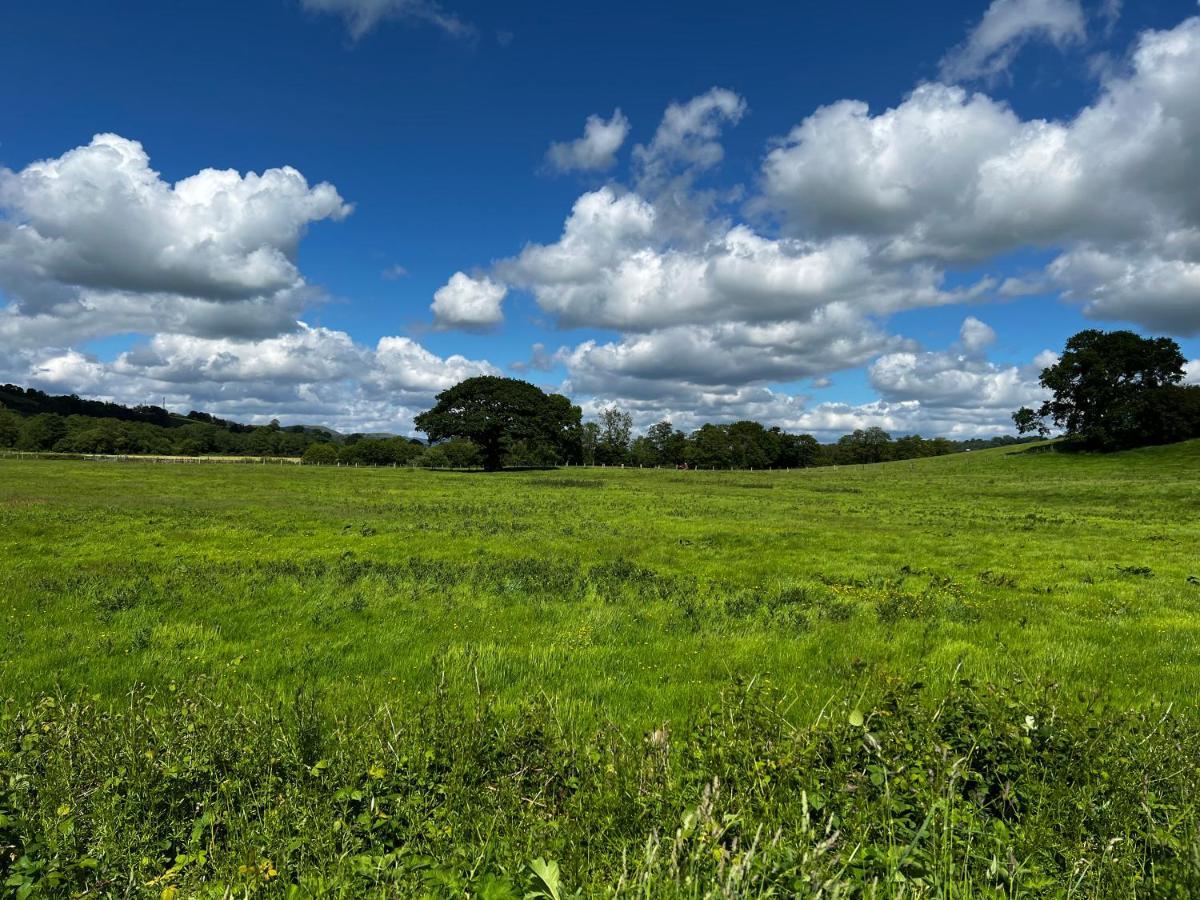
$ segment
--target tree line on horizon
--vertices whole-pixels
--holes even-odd
[[[0,385],[0,449],[80,454],[282,457],[300,458],[310,464],[379,466],[408,465],[442,468],[486,468],[576,465],[758,469],[860,464],[935,456],[1018,442],[1014,436],[960,441],[911,435],[895,438],[879,427],[857,430],[825,445],[811,435],[790,433],[752,421],[703,425],[688,434],[664,420],[635,436],[632,414],[613,406],[601,411],[597,421],[583,421],[579,406],[520,380],[484,376],[464,382],[439,396],[460,398],[490,387],[493,407],[513,406],[497,418],[495,436],[489,436],[487,422],[468,434],[451,434],[456,426],[433,416],[438,406],[417,418],[431,438],[428,443],[413,438],[358,434],[344,435],[305,426],[245,425],[195,411],[180,416],[157,406],[130,407],[72,396],[56,396],[12,385]]]
[[[580,406],[519,379],[490,376],[472,377],[438,394],[435,406],[415,417],[414,425],[430,439],[355,434],[347,436],[306,426],[244,425],[192,410],[185,417],[154,406],[129,407],[71,396],[54,396],[12,385],[0,386],[0,448],[90,454],[214,455],[301,458],[305,463],[332,465],[411,465],[444,468],[500,468],[581,465],[718,469],[767,469],[874,463],[936,456],[1045,438],[1058,428],[1062,448],[1107,451],[1200,438],[1200,387],[1182,384],[1186,361],[1177,343],[1168,338],[1143,338],[1131,332],[1086,330],[1069,339],[1059,360],[1042,371],[1040,383],[1052,395],[1036,410],[1024,407],[1012,414],[1019,436],[962,441],[907,435],[895,439],[881,427],[858,429],[831,444],[749,420],[706,424],[688,433],[663,420],[635,437],[633,415],[613,405],[600,411],[596,420],[584,421]]]

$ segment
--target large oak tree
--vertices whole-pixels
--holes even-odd
[[[1074,442],[1089,449],[1112,450],[1175,441],[1200,436],[1200,388],[1181,386],[1186,361],[1177,343],[1169,338],[1144,338],[1130,331],[1107,332],[1091,329],[1077,333],[1068,340],[1059,362],[1042,371],[1039,383],[1053,394],[1036,412],[1024,407],[1012,416],[1020,432],[1048,433],[1043,421],[1049,419]]]
[[[481,448],[485,470],[494,471],[502,468],[506,453],[519,442],[529,447],[540,447],[552,451],[562,462],[577,457],[580,435],[581,409],[564,396],[546,393],[529,382],[495,376],[479,376],[468,379],[437,395],[435,407],[414,417],[414,425],[433,441],[454,438],[469,439]]]

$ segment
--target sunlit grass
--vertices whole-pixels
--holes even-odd
[[[740,731],[728,758],[714,756],[697,725],[716,710],[731,729],[749,728],[750,705],[727,697],[770,683],[773,723],[821,758],[801,781],[808,792],[829,780],[867,778],[874,748],[858,763],[817,753],[831,714],[896,704],[915,723],[921,703],[941,710],[962,683],[999,686],[1012,700],[982,699],[979,715],[1021,754],[1025,705],[1046,720],[1071,713],[1081,742],[1094,722],[1113,767],[1146,765],[1127,745],[1179,760],[1181,751],[1152,726],[1168,708],[1182,734],[1200,723],[1193,699],[1200,694],[1200,442],[1106,457],[1001,450],[878,466],[771,473],[580,470],[487,475],[391,470],[0,460],[0,693],[22,710],[42,696],[89,699],[62,738],[59,792],[104,792],[72,763],[84,749],[95,766],[107,752],[89,744],[87,718],[145,697],[154,729],[183,727],[172,702],[197,704],[193,722],[285,746],[274,752],[312,769],[306,752],[332,755],[331,793],[378,745],[381,709],[415,749],[488,724],[457,757],[463,779],[514,729],[554,759],[555,778],[582,778],[619,741],[613,777],[643,784],[636,827],[585,853],[566,836],[590,827],[568,803],[531,825],[520,793],[497,801],[515,832],[487,836],[484,825],[448,818],[445,833],[404,832],[459,875],[473,867],[441,857],[497,853],[494,869],[514,884],[537,885],[510,867],[554,850],[576,885],[617,885],[622,871],[649,896],[673,881],[662,860],[635,865],[619,861],[665,839],[714,774],[735,782],[718,796],[770,829],[796,822],[805,798],[776,771],[784,737]],[[948,829],[941,869],[924,861],[927,884],[1029,884],[975,852],[980,846],[1009,848],[1023,860],[1060,827],[1081,786],[1045,784],[1042,813],[967,840],[944,815],[968,800],[990,830],[996,801],[949,794],[961,762],[944,750],[940,806],[909,814],[844,797],[837,819],[869,843],[885,825],[915,847],[929,842],[927,818]],[[915,866],[901,848],[870,863],[806,831],[770,852],[799,854],[827,875],[851,864],[849,882]],[[291,846],[296,837],[282,820],[257,837],[249,818],[214,845],[191,885],[233,877],[232,846]],[[927,749],[910,742],[886,773],[916,805],[935,802],[907,773]],[[1027,871],[1116,864],[1117,854],[1080,844]],[[1181,844],[1164,859],[1185,859],[1196,807],[1174,805],[1162,825]],[[1129,886],[1148,846],[1123,819],[1112,833],[1132,842],[1114,885]],[[343,878],[344,848],[292,859],[292,882],[310,867]],[[299,788],[308,818],[296,828],[329,829],[332,797]],[[1063,765],[1079,751],[1048,737],[1046,746],[1019,765]],[[112,848],[112,811],[90,813],[87,839]],[[163,825],[191,834],[196,798],[189,792]],[[982,718],[954,725],[968,759]],[[147,860],[146,872],[184,852],[181,837]],[[894,699],[897,685],[923,682],[915,707]],[[1195,746],[1163,777],[1191,778]],[[302,704],[312,703],[323,724],[306,737]],[[658,733],[681,735],[657,769]],[[451,790],[438,777],[395,791]],[[185,789],[208,798],[206,767]],[[1086,877],[1098,896],[1109,883],[1098,868]],[[353,852],[382,853],[367,831]],[[626,811],[630,797],[586,800]],[[750,781],[717,771],[737,759]],[[0,871],[4,866],[4,797],[0,791]],[[62,877],[78,887],[93,876],[73,869]],[[249,816],[244,797],[228,806],[230,816]],[[219,750],[199,744],[187,766]],[[778,887],[776,868],[753,876]],[[146,796],[163,788],[146,773]]]
[[[120,695],[133,683],[201,673],[219,682],[238,658],[236,684],[286,695],[300,673],[311,672],[369,705],[433,684],[433,658],[465,656],[500,695],[517,703],[534,690],[555,695],[584,723],[607,718],[635,725],[686,715],[732,679],[768,674],[814,709],[834,694],[869,687],[881,675],[920,671],[933,680],[957,667],[970,678],[1047,677],[1083,690],[1103,687],[1125,701],[1196,695],[1200,686],[1196,536],[1200,491],[1200,443],[1105,458],[998,452],[881,466],[785,473],[692,473],[597,470],[483,476],[415,471],[183,467],[24,461],[0,462],[0,608],[9,632],[0,661],[0,686],[12,693],[64,684]]]

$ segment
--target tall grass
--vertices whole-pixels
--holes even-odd
[[[289,704],[233,705],[205,696],[200,685],[136,691],[116,708],[85,697],[47,696],[29,705],[8,704],[0,720],[0,851],[8,887],[20,896],[76,894],[222,896],[252,891],[291,896],[376,893],[496,897],[602,895],[658,897],[829,896],[1013,896],[1052,892],[1070,896],[1193,896],[1200,887],[1200,727],[1170,709],[1120,713],[1071,704],[1053,687],[956,684],[944,693],[896,683],[863,711],[837,702],[810,724],[792,724],[788,696],[760,683],[733,689],[677,732],[661,726],[640,737],[610,726],[583,737],[564,727],[550,698],[531,699],[518,716],[494,709],[483,692],[469,698],[439,694],[415,707],[382,709],[372,718],[341,719],[335,699],[298,692]]]

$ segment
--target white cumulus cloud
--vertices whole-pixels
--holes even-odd
[[[503,321],[502,302],[507,293],[507,287],[485,276],[471,277],[462,272],[456,272],[445,285],[436,291],[431,307],[438,327],[443,329],[486,330],[493,328]]]
[[[263,423],[277,417],[289,422],[321,423],[342,430],[412,432],[412,416],[431,406],[437,393],[470,376],[500,373],[491,363],[455,355],[440,357],[406,336],[383,336],[374,347],[359,345],[345,332],[298,323],[296,332],[259,341],[174,334],[158,334],[106,363],[77,350],[22,351],[0,362],[0,378],[58,393],[75,392],[129,404],[166,401],[174,409],[198,409],[243,421]]]
[[[977,262],[1030,246],[1060,250],[1063,257],[1048,269],[1052,282],[1086,305],[1089,315],[1187,334],[1200,330],[1200,305],[1190,293],[1200,256],[1200,60],[1200,19],[1192,18],[1169,30],[1144,33],[1136,43],[1125,74],[1106,80],[1096,100],[1068,121],[1022,120],[1005,104],[951,85],[923,85],[896,107],[874,114],[864,104],[848,100],[820,109],[799,125],[767,156],[763,171],[764,202],[782,215],[793,233],[827,237],[853,235],[871,240],[887,258]]]
[[[608,120],[596,115],[588,116],[583,136],[571,142],[557,142],[552,144],[547,152],[547,162],[555,171],[562,172],[576,171],[591,172],[605,171],[616,165],[616,155],[626,139],[630,129],[630,123],[618,108]]]
[[[224,331],[259,335],[293,328],[296,314],[315,297],[296,266],[297,245],[312,222],[344,218],[352,209],[328,182],[313,186],[293,167],[280,167],[260,174],[208,169],[170,185],[151,168],[148,155],[138,142],[104,133],[83,146],[17,171],[0,168],[0,289],[10,301],[0,312],[0,335],[16,344],[41,344],[56,338],[64,343],[124,331],[178,330],[204,334]]]

